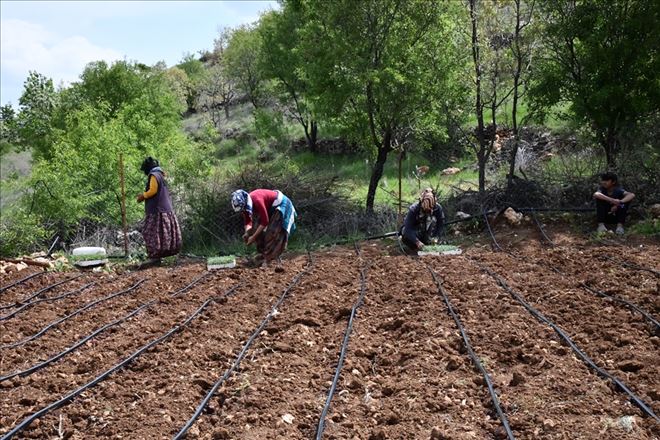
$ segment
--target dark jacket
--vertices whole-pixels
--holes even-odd
[[[156,195],[145,200],[145,213],[148,215],[159,213],[168,213],[173,211],[170,194],[162,172],[158,171],[152,171],[147,178],[146,188],[145,191],[149,191],[149,183],[150,179],[149,176],[153,175],[156,179],[158,183],[158,190]]]
[[[444,214],[440,205],[436,204],[434,209],[431,214],[426,214],[422,211],[419,201],[409,207],[408,211],[404,220],[402,231],[403,238],[408,243],[415,243],[417,239],[420,239],[425,236],[434,237],[438,237],[442,229],[444,222]],[[435,218],[435,223],[433,230],[429,230],[429,226],[433,217]]]

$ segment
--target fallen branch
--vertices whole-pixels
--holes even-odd
[[[17,264],[22,263],[29,265],[41,267],[46,268],[50,268],[50,262],[38,261],[27,259],[22,259],[6,258],[2,257],[4,258],[0,258],[0,262],[1,261]]]

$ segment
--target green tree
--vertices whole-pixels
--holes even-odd
[[[24,206],[49,229],[56,229],[63,239],[80,224],[100,224],[114,226],[120,225],[118,161],[120,152],[124,157],[129,199],[127,204],[129,221],[136,221],[142,214],[142,207],[131,202],[133,194],[144,189],[144,177],[138,167],[146,155],[157,157],[168,171],[172,190],[184,187],[205,173],[208,167],[201,159],[206,152],[205,145],[195,144],[182,133],[180,126],[181,103],[173,93],[163,68],[152,68],[130,63],[120,62],[111,66],[93,62],[87,67],[80,81],[61,91],[56,112],[57,128],[52,130],[50,154],[48,158],[37,158],[25,189]]]
[[[276,80],[276,93],[280,102],[284,105],[290,118],[298,122],[303,128],[308,148],[312,151],[316,150],[318,127],[312,101],[308,95],[309,83],[304,73],[304,61],[300,47],[299,27],[303,18],[299,8],[291,6],[279,11],[272,11],[262,16],[259,23],[258,31],[262,39],[264,49],[262,58],[264,77]]]
[[[39,73],[31,71],[24,84],[24,90],[19,100],[19,113],[17,123],[21,146],[32,150],[35,157],[46,158],[50,157],[50,149],[52,141],[53,130],[52,121],[53,115],[58,99],[52,80]]]
[[[105,103],[109,114],[112,117],[116,115],[126,102],[130,102],[142,94],[143,78],[149,74],[149,68],[140,64],[123,61],[118,61],[110,65],[103,61],[88,63],[81,75],[78,85],[80,96],[88,103]]]
[[[0,156],[8,151],[14,145],[18,143],[18,139],[17,120],[16,113],[11,105],[7,104],[0,107]]]
[[[229,77],[233,79],[241,92],[245,94],[255,108],[259,108],[262,104],[263,94],[263,73],[261,69],[261,55],[262,47],[261,40],[254,26],[242,25],[232,31],[223,54],[224,61]]]
[[[199,94],[199,86],[204,79],[205,73],[204,64],[192,54],[186,54],[181,62],[176,66],[186,73],[188,80],[185,85],[186,89],[186,95],[187,111],[192,112],[196,111]]]
[[[536,109],[541,113],[559,103],[567,103],[575,119],[588,125],[604,151],[609,168],[615,167],[617,154],[621,151],[625,132],[636,129],[640,121],[658,112],[660,108],[660,34],[657,27],[660,22],[660,2],[640,0],[545,0],[540,2],[546,29],[544,35],[545,54],[539,65],[532,91]]]
[[[509,163],[508,186],[512,185],[515,172],[516,159],[519,145],[519,117],[518,113],[520,100],[526,93],[532,70],[532,63],[538,52],[538,26],[533,24],[538,17],[536,11],[536,0],[525,1],[521,0],[513,0],[513,10],[511,14],[513,21],[513,33],[510,48],[513,72],[512,107],[511,113],[514,144]]]
[[[189,79],[185,71],[178,67],[175,66],[165,70],[164,75],[165,80],[180,106],[182,112],[188,110]]]
[[[432,2],[421,0],[368,0],[357,2],[346,0],[327,2],[316,0],[293,0],[284,3],[284,8],[296,7],[304,17],[304,24],[301,29],[301,47],[304,71],[319,110],[329,117],[336,117],[346,128],[349,134],[375,156],[366,201],[366,212],[373,213],[376,192],[389,153],[398,145],[404,144],[412,138],[420,139],[433,132],[436,137],[444,134],[444,127],[439,124],[440,114],[455,97],[454,81],[456,71],[454,56],[457,52],[453,45],[454,19],[448,14],[454,10],[453,2]]]

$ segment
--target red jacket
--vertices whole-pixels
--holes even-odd
[[[253,225],[253,216],[256,215],[259,217],[259,224],[262,226],[268,226],[269,222],[269,211],[278,196],[277,191],[262,189],[256,189],[249,194],[253,204],[253,210],[252,215],[245,211],[243,213],[244,220],[246,228],[250,229]]]

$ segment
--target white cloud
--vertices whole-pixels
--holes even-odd
[[[3,92],[8,91],[10,95],[14,95],[14,84],[22,84],[31,69],[53,79],[55,84],[62,82],[69,83],[76,80],[87,63],[98,60],[114,61],[123,57],[117,50],[97,46],[82,36],[63,36],[49,31],[40,25],[17,19],[4,19],[0,21],[1,37],[1,48],[0,63],[2,67],[2,74]],[[16,101],[19,96],[3,96],[4,103],[9,100]]]

